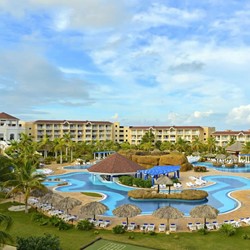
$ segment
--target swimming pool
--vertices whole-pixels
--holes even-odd
[[[74,165],[72,166],[65,166],[64,169],[75,169],[73,170],[78,169],[86,169],[90,167],[91,166],[93,165]]]
[[[246,173],[250,172],[250,164],[246,164],[245,167],[237,167],[237,166],[232,168],[228,168],[223,166],[219,167],[215,167],[211,162],[195,162],[197,163],[193,163],[192,165],[197,166],[206,166],[206,167],[215,169],[219,171],[225,172],[229,172],[244,173],[244,172]]]
[[[170,205],[182,211],[185,215],[189,215],[190,210],[197,205],[204,204],[208,204],[217,208],[222,213],[224,213],[234,209],[238,206],[238,202],[228,196],[229,193],[236,190],[250,189],[250,180],[244,177],[232,176],[223,176],[221,175],[204,177],[205,180],[217,183],[207,187],[199,188],[199,189],[207,191],[209,193],[208,200],[206,201],[190,203],[173,201],[138,201],[132,200],[127,197],[127,192],[135,188],[122,186],[112,182],[103,182],[98,178],[86,172],[76,172],[55,176],[52,178],[60,178],[69,183],[71,185],[57,187],[56,190],[63,192],[96,192],[104,194],[106,197],[102,202],[110,208],[105,215],[110,216],[112,215],[112,210],[121,205],[127,203],[134,204],[141,208],[143,214],[152,214],[152,212],[161,207]],[[45,182],[44,185],[49,185],[50,182]]]

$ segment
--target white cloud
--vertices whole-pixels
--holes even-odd
[[[113,119],[111,120],[118,121],[119,117],[118,113],[115,113],[111,118]]]
[[[242,105],[238,107],[233,108],[228,114],[226,123],[227,122],[229,124],[236,125],[234,124],[248,126],[249,129],[250,127],[250,104],[247,105]]]
[[[2,87],[1,94],[1,102],[8,104],[8,108],[22,110],[21,112],[25,113],[27,109],[32,110],[36,107],[57,104],[67,106],[85,106],[93,103],[93,99],[89,96],[90,89],[96,89],[91,84],[78,78],[74,78],[66,79],[57,67],[50,63],[36,52],[23,48],[23,50],[17,51],[10,51],[6,50],[3,52],[0,51],[0,76],[3,75],[5,80],[1,80]]]
[[[113,28],[125,23],[128,17],[128,12],[126,14],[125,1],[109,0],[75,0],[71,1],[67,0],[25,0],[21,1],[11,0],[1,0],[0,3],[1,10],[7,12],[11,14],[15,17],[22,18],[28,13],[42,10],[46,10],[51,15],[54,20],[54,28],[58,31],[66,29],[75,29],[79,30],[92,29]]]
[[[213,111],[209,111],[205,112],[196,111],[193,113],[193,117],[196,118],[209,117],[212,113],[213,115]]]
[[[193,11],[182,10],[177,8],[169,7],[165,5],[157,3],[155,3],[145,12],[139,13],[134,16],[133,19],[134,22],[144,26],[148,28],[149,27],[156,27],[161,25],[182,26],[187,26],[189,22],[190,23],[196,21],[197,21],[204,17],[204,12],[200,10],[191,10]]]

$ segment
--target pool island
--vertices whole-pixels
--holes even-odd
[[[157,199],[171,200],[190,201],[202,201],[206,200],[208,196],[208,192],[201,190],[189,189],[191,190],[183,190],[179,192],[168,193],[160,192],[159,193],[154,190],[148,189],[136,189],[128,192],[128,196],[134,200],[141,200],[141,199],[145,200],[150,199],[148,200]]]

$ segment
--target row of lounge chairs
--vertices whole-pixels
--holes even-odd
[[[224,220],[222,223],[218,223],[217,221],[210,222],[206,222],[206,228],[209,230],[214,230],[218,229],[224,224],[230,224],[237,228],[241,226],[243,221],[249,225],[250,225],[250,217],[249,220],[246,218],[242,218],[238,221],[233,220],[235,219],[228,220]],[[193,223],[192,224],[191,222],[187,224],[187,228],[191,231],[194,231],[205,228],[204,224],[199,222]]]
[[[126,222],[122,222],[122,226],[128,230],[126,231],[133,231],[137,229],[138,229],[142,232],[154,232],[157,228],[155,224],[153,223],[146,223],[139,225],[135,224],[137,223],[132,222],[127,225],[127,223]],[[162,223],[158,226],[158,231],[161,232],[165,232],[167,228],[166,224]],[[171,223],[169,227],[169,231],[171,232],[175,232],[177,229],[177,227],[175,223]]]
[[[111,222],[110,220],[106,220],[100,219],[96,220],[89,218],[88,220],[92,223],[93,223],[95,227],[105,228],[109,226],[110,224],[111,226]]]

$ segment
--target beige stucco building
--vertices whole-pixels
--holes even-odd
[[[216,131],[214,127],[189,126],[188,126],[130,126],[129,129],[129,136],[128,136],[130,144],[132,144],[136,145],[140,144],[142,138],[145,134],[147,132],[151,131],[155,136],[155,141],[167,142],[165,141],[167,141],[175,143],[178,139],[178,138],[182,138],[184,140],[191,142],[196,138],[198,137],[201,141],[206,141],[208,137],[210,137],[213,132]]]
[[[227,145],[230,141],[234,140],[242,143],[249,142],[250,140],[250,130],[244,131],[237,131],[228,130],[224,131],[215,131],[212,135],[215,139],[216,140],[216,144],[217,146],[221,146],[223,147]]]
[[[216,136],[216,140],[225,142],[226,140],[230,141],[230,137],[226,137],[221,135],[216,132],[214,127],[192,126],[123,126],[118,122],[101,121],[75,120],[39,120],[28,122],[22,121],[5,113],[1,113],[2,119],[0,115],[0,139],[4,140],[19,139],[21,132],[25,132],[28,135],[33,137],[35,141],[41,141],[46,136],[51,140],[62,137],[66,134],[70,134],[72,141],[79,142],[104,141],[109,140],[120,143],[127,142],[133,145],[137,145],[140,144],[142,138],[147,132],[151,131],[155,136],[155,141],[167,142],[166,141],[175,143],[179,138],[191,142],[198,137],[202,141],[206,141],[211,135]],[[236,137],[237,140],[249,140],[250,132],[248,131],[240,131]]]
[[[26,133],[33,137],[35,141],[40,141],[46,136],[51,140],[62,137],[66,134],[70,134],[71,140],[76,142],[80,142],[84,141],[88,142],[93,141],[99,141],[114,140],[114,128],[112,123],[107,121],[83,121],[61,120],[39,120],[32,122],[26,122],[25,125],[26,129]]]

